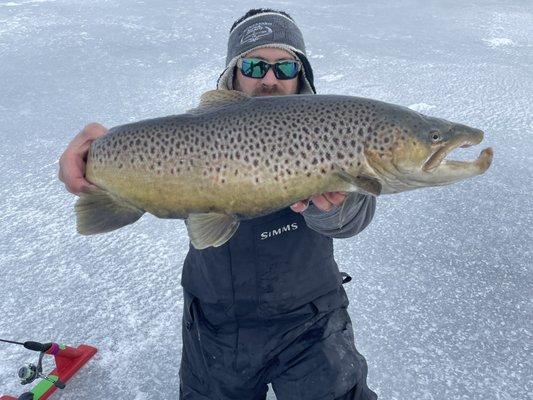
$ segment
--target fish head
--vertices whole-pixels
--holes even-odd
[[[483,139],[484,135],[483,131],[461,124],[437,118],[425,116],[408,109],[402,109],[389,114],[389,120],[381,121],[378,133],[372,133],[369,137],[369,142],[365,148],[365,154],[369,164],[377,174],[384,188],[384,192],[394,193],[424,187],[446,185],[484,173],[489,167],[492,161],[493,152],[491,148],[484,149],[476,160],[470,161],[451,160],[446,157],[455,149],[461,147],[468,147],[479,144]]]

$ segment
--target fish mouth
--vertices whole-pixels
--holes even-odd
[[[451,140],[442,147],[432,154],[424,164],[422,170],[426,172],[432,172],[441,165],[447,165],[451,167],[469,169],[475,167],[481,173],[488,169],[492,161],[493,153],[492,147],[486,148],[480,152],[478,158],[472,161],[466,161],[450,160],[445,158],[454,150],[459,147],[464,148],[479,144],[483,139],[483,131],[477,131],[473,134],[461,135]]]

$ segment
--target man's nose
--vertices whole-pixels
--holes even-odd
[[[270,68],[265,75],[262,80],[262,83],[266,85],[272,85],[277,84],[277,79],[272,68]]]

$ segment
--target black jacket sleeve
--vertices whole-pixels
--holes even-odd
[[[371,221],[375,213],[376,201],[376,197],[374,196],[351,192],[347,197],[343,205],[326,212],[319,209],[312,204],[302,213],[308,227],[324,235],[334,238],[349,238],[361,232]]]

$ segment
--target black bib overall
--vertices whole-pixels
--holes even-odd
[[[342,277],[333,256],[332,239],[308,228],[302,216],[288,208],[260,218],[242,221],[235,235],[223,246],[199,251],[191,247],[185,261],[182,277],[184,292],[183,350],[180,374],[182,399],[204,399],[245,400],[264,399],[268,383],[272,383],[278,400],[345,399],[376,399],[375,394],[366,387],[366,361],[356,350],[349,316],[346,309],[348,301],[342,285]]]

